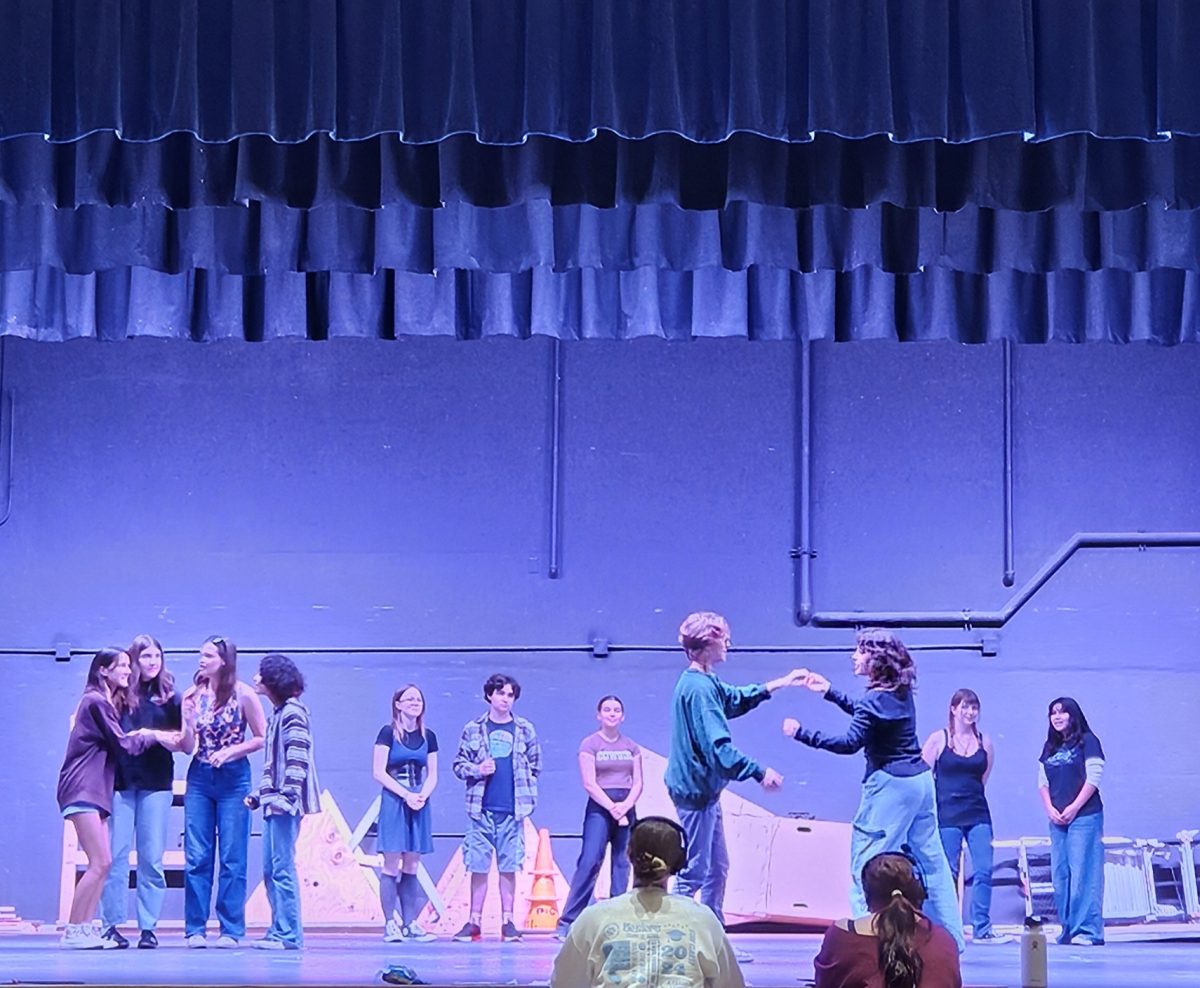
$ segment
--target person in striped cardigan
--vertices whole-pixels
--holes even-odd
[[[309,711],[299,698],[305,687],[303,676],[289,657],[275,652],[264,656],[254,680],[256,691],[268,699],[274,709],[267,725],[263,772],[259,786],[245,798],[250,809],[262,809],[264,814],[262,852],[265,886],[273,920],[264,938],[252,944],[263,949],[299,949],[303,943],[299,888],[295,864],[295,848],[302,816],[320,811],[318,783],[314,761]]]

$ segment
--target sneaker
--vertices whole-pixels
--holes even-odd
[[[264,937],[264,938],[251,941],[250,945],[252,948],[266,950],[285,950],[285,945],[282,941],[272,938]],[[219,940],[217,945],[220,946]]]
[[[217,939],[215,943],[215,947],[221,949],[231,949],[239,947],[239,940],[227,934],[221,934]]]
[[[481,940],[481,929],[479,925],[471,923],[469,920],[452,939],[457,942],[477,942]]]
[[[68,949],[77,949],[98,950],[104,948],[104,941],[96,935],[90,924],[68,924],[64,927],[64,931],[60,941],[60,947]]]
[[[119,932],[119,931],[114,925],[110,925],[100,934],[101,938],[112,943],[114,948],[119,949],[125,949],[129,947],[129,940]]]
[[[1093,947],[1098,946],[1104,946],[1104,940],[1096,940],[1090,937],[1083,935],[1077,935],[1069,941],[1070,945],[1077,946]]]
[[[137,945],[138,949],[154,949],[158,947],[158,941],[155,933],[151,930],[142,930]]]
[[[416,922],[414,921],[400,928],[400,932],[404,940],[411,942],[417,942],[422,943],[435,941],[436,937],[427,931]]]
[[[400,924],[393,920],[388,920],[385,925],[384,942],[394,943],[402,941],[404,937]]]
[[[501,929],[501,937],[504,942],[518,942],[522,940],[522,935],[511,919],[503,923]]]
[[[185,936],[185,944],[188,948],[199,949],[206,948],[207,944],[204,934],[200,933]]]
[[[733,950],[736,961],[740,964],[752,963],[754,960],[754,955],[748,951],[733,944]]]
[[[1006,944],[1014,942],[1014,937],[1004,934],[997,934],[989,931],[989,933],[973,938],[971,942],[980,945],[995,945]]]
[[[569,935],[570,926],[560,924],[556,926],[554,934],[554,939],[559,942],[565,942]]]

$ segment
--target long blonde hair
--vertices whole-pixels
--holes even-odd
[[[425,736],[424,719],[426,703],[422,690],[415,684],[409,683],[394,692],[392,699],[392,720],[393,732],[403,733],[402,721],[396,707],[401,696],[410,689],[416,690],[421,700],[422,707],[421,712],[416,719],[417,731],[423,739]]]

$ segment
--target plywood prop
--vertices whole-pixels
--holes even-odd
[[[470,909],[470,876],[463,865],[462,846],[456,850],[437,883],[437,890],[445,905],[439,918],[428,905],[421,914],[420,923],[427,931],[442,935],[453,935],[468,921]],[[516,875],[516,891],[514,905],[514,919],[525,920],[530,908],[538,846],[538,832],[531,819],[524,820],[525,855],[521,871]],[[485,936],[498,934],[501,922],[501,909],[499,897],[498,875],[494,858],[488,877],[488,889],[482,919],[482,926]],[[551,878],[553,882],[556,907],[560,912],[569,891],[568,883],[551,856]]]
[[[302,919],[306,927],[326,925],[383,925],[382,909],[380,905],[378,880],[374,872],[359,861],[362,855],[350,846],[352,834],[333,796],[327,790],[321,793],[321,812],[303,817],[296,846],[296,867],[299,881]],[[246,921],[251,926],[267,926],[272,922],[264,884],[260,881],[251,894],[246,907]]]

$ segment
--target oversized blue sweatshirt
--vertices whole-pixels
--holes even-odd
[[[764,770],[758,763],[735,747],[729,731],[728,720],[745,714],[769,698],[770,694],[764,685],[736,687],[725,683],[715,675],[688,668],[679,678],[674,693],[671,747],[665,777],[665,784],[674,803],[685,808],[700,809],[714,802],[729,782],[764,778]]]

